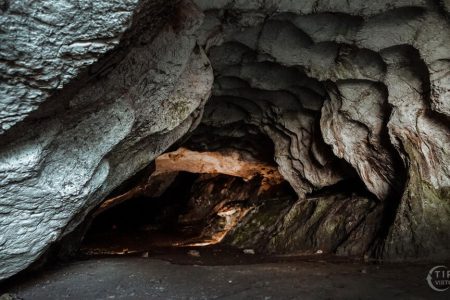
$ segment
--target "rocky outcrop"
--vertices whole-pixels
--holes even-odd
[[[31,112],[38,105],[39,114],[9,128],[13,123],[23,119],[25,114],[13,108],[2,120],[3,130],[8,130],[1,136],[0,169],[0,229],[0,278],[11,276],[26,267],[40,256],[49,245],[74,228],[84,216],[118,185],[141,169],[178,139],[196,127],[202,113],[202,107],[209,96],[212,83],[212,71],[205,53],[196,46],[196,31],[202,20],[202,13],[188,2],[181,3],[175,11],[159,0],[159,5],[146,7],[144,3],[118,1],[95,5],[96,9],[81,6],[75,11],[66,5],[49,2],[40,9],[24,4],[22,15],[16,16],[18,4],[12,1],[1,19],[10,21],[6,35],[13,39],[15,30],[27,29],[46,38],[46,43],[56,42],[41,58],[36,50],[41,45],[21,45],[31,54],[18,57],[15,66],[8,67],[12,80],[28,83],[25,95],[27,102],[17,98],[21,85],[1,90],[16,96],[13,102]],[[89,50],[99,43],[104,44],[103,52],[117,44],[107,41],[118,39],[133,15],[138,17],[140,9],[151,9],[157,7],[155,23],[139,30],[121,45],[126,46],[125,54],[120,61],[103,61],[103,65],[94,64],[88,71],[90,75],[81,88],[72,90],[66,88],[39,106],[46,96],[34,97],[36,88],[40,91],[63,86],[63,82],[76,75],[82,64],[78,62],[94,62]],[[42,69],[36,60],[30,59],[28,55],[36,55],[42,63],[47,61],[45,54],[55,58],[57,51],[79,51],[72,54],[81,57],[75,64],[69,54]],[[14,67],[22,63],[35,67],[40,76],[49,76],[47,83],[34,87],[31,73],[23,66],[16,72]],[[64,36],[64,30],[75,32],[66,39],[58,40],[58,34]],[[55,28],[66,28],[53,36],[49,26],[54,23]],[[170,15],[161,21],[164,9],[169,9]],[[14,45],[17,41],[6,38],[4,43]],[[65,64],[70,66],[67,77],[63,67]],[[60,80],[53,78],[55,74],[66,79]],[[81,38],[88,31],[93,35]],[[76,27],[64,27],[65,22]],[[87,43],[92,44],[87,48],[82,48]],[[41,41],[36,34],[36,43]]]
[[[195,161],[212,173],[221,173],[224,167],[204,164],[209,159],[237,151],[239,164],[249,167],[273,166],[298,194],[298,200],[256,202],[252,211],[243,209],[227,241],[235,245],[258,247],[269,252],[314,251],[375,256],[393,259],[448,258],[450,235],[450,136],[449,77],[450,41],[447,5],[439,1],[411,0],[385,1],[257,1],[235,0],[207,1],[164,1],[154,0],[78,2],[59,1],[2,1],[0,21],[2,41],[0,48],[1,83],[0,96],[0,279],[10,276],[25,268],[43,254],[48,246],[70,232],[115,188],[148,165],[173,144],[185,147],[188,154],[209,153],[209,158],[201,155]],[[170,187],[171,178],[154,174],[161,186]],[[350,193],[334,189],[340,183],[348,184]],[[226,219],[232,209],[225,205],[219,217]],[[183,163],[190,165],[188,155],[182,157]]]

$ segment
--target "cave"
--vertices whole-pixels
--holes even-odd
[[[438,0],[352,1],[336,0],[220,0],[40,1],[0,0],[0,299],[174,299],[251,298],[274,299],[308,298],[315,299],[425,298],[447,297],[450,286],[450,39],[450,3]]]
[[[98,213],[90,225],[81,245],[81,253],[87,256],[110,255],[148,255],[147,251],[163,251],[169,248],[180,248],[187,249],[212,245],[217,245],[223,241],[227,234],[255,206],[255,201],[265,202],[282,197],[287,200],[295,200],[295,195],[289,187],[280,185],[271,194],[265,193],[263,199],[254,198],[259,187],[258,179],[247,183],[239,177],[224,175],[196,174],[184,173],[179,174],[165,192],[156,196],[152,195],[138,196]],[[229,188],[233,189],[233,195],[224,195]],[[211,192],[208,197],[205,191]]]
[[[172,248],[188,249],[219,244],[226,240],[226,236],[251,212],[271,201],[295,202],[296,193],[278,172],[274,164],[269,164],[258,161],[251,162],[243,160],[237,153],[199,152],[180,148],[175,151],[168,152],[155,159],[155,163],[126,182],[109,196],[80,227],[85,233],[80,249],[81,254],[85,256],[120,255],[148,255],[148,251],[168,251]]]

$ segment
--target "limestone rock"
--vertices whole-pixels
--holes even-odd
[[[417,52],[409,48],[396,47],[382,53],[388,63],[388,70],[386,78],[386,84],[391,92],[388,99],[394,109],[388,124],[390,137],[394,145],[402,155],[402,159],[407,167],[407,175],[404,192],[400,200],[394,222],[386,242],[385,255],[397,260],[405,257],[425,257],[433,255],[438,259],[445,259],[448,255],[450,236],[448,229],[448,225],[450,221],[450,196],[449,192],[450,180],[450,139],[448,123],[446,119],[433,112],[430,100],[432,91],[426,90],[430,81],[425,64],[418,56]]]
[[[363,236],[353,236],[352,233],[358,231],[360,226],[364,226],[363,218],[373,213],[376,209],[376,204],[369,199],[354,195],[350,196],[342,194],[316,197],[294,202],[284,201],[276,201],[266,202],[249,213],[244,219],[226,238],[226,243],[243,248],[255,248],[268,253],[291,253],[289,252],[312,254],[320,249],[324,253],[345,252],[346,255],[364,255],[370,248],[374,234],[370,231],[366,231]],[[345,243],[359,243],[354,249],[345,248]]]
[[[388,138],[386,130],[387,108],[385,91],[382,86],[369,82],[356,81],[348,82],[342,81],[337,84],[336,90],[329,90],[330,100],[325,103],[322,110],[321,127],[325,142],[333,146],[334,153],[339,157],[343,158],[354,166],[362,179],[366,184],[369,190],[375,194],[380,199],[386,199],[391,192],[391,186],[396,185],[394,159],[389,147],[385,142]]]
[[[450,215],[450,139],[449,78],[450,40],[447,2],[416,0],[377,1],[279,0],[195,0],[196,5],[189,1],[138,0],[116,1],[28,1],[8,0],[0,4],[0,71],[0,279],[6,278],[25,268],[41,256],[50,245],[72,231],[111,191],[145,167],[175,143],[198,153],[238,151],[243,162],[258,161],[277,170],[297,193],[298,200],[259,203],[230,236],[230,243],[258,250],[315,252],[319,250],[340,254],[378,255],[388,259],[448,258]],[[230,217],[233,207],[224,206],[220,216],[233,223]],[[348,184],[349,194],[335,188],[341,183]],[[313,196],[323,191],[332,191],[319,197]],[[241,217],[249,211],[243,210],[238,212]]]
[[[207,49],[215,72],[214,96],[206,107],[202,126],[210,129],[210,135],[233,138],[246,126],[256,126],[256,130],[270,138],[274,145],[274,156],[280,172],[302,198],[314,191],[344,180],[353,180],[355,172],[366,188],[382,202],[371,216],[365,219],[361,228],[371,228],[386,258],[444,257],[449,253],[448,236],[449,171],[449,119],[448,106],[450,38],[445,5],[422,1],[379,1],[372,3],[360,1],[246,1],[196,1],[206,12],[207,22],[202,26],[200,43]],[[275,210],[272,223],[286,213],[286,206]],[[342,253],[356,248],[349,237],[348,250],[334,250]],[[361,229],[351,233],[361,237]]]
[[[208,60],[203,51],[195,46],[195,33],[202,20],[202,14],[188,2],[179,5],[173,20],[169,18],[156,36],[152,26],[131,41],[125,57],[104,77],[91,79],[79,90],[70,95],[65,95],[66,102],[61,110],[43,119],[30,119],[9,130],[1,137],[0,166],[0,226],[1,230],[0,251],[0,279],[8,277],[27,267],[43,253],[47,247],[83,220],[84,216],[118,185],[141,169],[178,139],[195,127],[202,111],[202,107],[209,96],[212,83],[212,71]],[[40,10],[32,6],[26,8],[37,15],[20,19],[14,15],[9,19],[11,31],[25,28],[46,37],[46,43],[52,40],[51,27],[59,28],[66,23],[73,27],[64,28],[74,33],[66,38],[55,42],[59,47],[52,45],[46,54],[53,56],[55,51],[75,51],[77,60],[57,60],[47,68],[39,71],[48,76],[45,87],[62,87],[64,81],[74,76],[79,65],[94,62],[91,52],[104,52],[125,28],[129,18],[137,13],[134,1],[109,1],[95,5],[90,2],[73,10],[69,4],[59,3],[49,2]],[[40,63],[45,61],[46,57],[38,57],[39,61],[28,60],[28,56],[16,56],[32,67],[40,68]],[[14,74],[14,79],[32,83],[26,70]],[[32,55],[40,55],[38,51],[30,45],[22,45]],[[30,105],[20,104],[30,112],[44,97]],[[14,122],[23,119],[23,112],[12,112],[18,118],[9,119]],[[12,13],[19,4],[13,1],[7,10]],[[84,45],[102,44],[98,51]],[[64,63],[71,67],[67,71],[71,76],[65,78]],[[53,77],[54,72],[66,79],[60,81]],[[35,88],[32,84],[27,91],[34,94]],[[15,98],[15,103],[21,103],[20,98]],[[89,9],[89,3],[97,8]],[[33,23],[26,22],[34,18]]]
[[[47,0],[38,2],[29,0],[23,1],[6,1],[0,19],[1,32],[0,61],[0,68],[2,75],[0,91],[0,134],[24,119],[35,110],[56,91],[60,90],[81,73],[85,67],[92,65],[103,55],[118,46],[125,32],[130,29],[134,18],[143,7],[143,0],[115,1],[103,0],[94,2],[88,1]],[[164,7],[161,0],[156,7]]]

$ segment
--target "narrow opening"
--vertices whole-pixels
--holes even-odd
[[[106,199],[94,213],[94,218],[84,238],[81,248],[82,255],[105,255],[144,254],[155,249],[175,247],[197,247],[222,244],[228,233],[236,228],[242,219],[264,202],[279,199],[283,201],[296,199],[296,194],[290,185],[278,172],[275,165],[255,160],[249,161],[235,153],[203,152],[182,148],[165,154],[156,159],[156,167],[151,176],[144,172],[137,175],[138,179],[130,180],[128,188],[122,187],[120,193],[116,192]]]

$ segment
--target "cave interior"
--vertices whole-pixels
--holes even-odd
[[[327,258],[377,262],[448,261],[450,250],[450,71],[449,3],[437,0],[355,1],[138,0],[134,1],[103,1],[98,5],[76,6],[29,1],[30,8],[8,1],[0,2],[0,18],[6,20],[5,47],[0,46],[0,65],[5,71],[0,106],[0,281],[56,260],[118,256],[148,257],[177,250],[195,257],[216,249],[241,253],[244,263],[256,257],[312,257],[317,261]]]
[[[418,84],[418,89],[429,90],[427,64],[414,47],[386,40],[376,28],[386,28],[392,19],[412,22],[424,14],[423,9],[412,7],[394,9],[369,17],[323,12],[307,15],[291,13],[215,8],[204,10],[205,16],[193,53],[208,56],[204,68],[212,68],[214,79],[211,94],[202,111],[198,126],[178,141],[141,171],[114,190],[79,226],[85,237],[81,247],[83,253],[112,254],[144,253],[147,247],[177,247],[223,245],[244,249],[249,248],[263,254],[328,254],[369,259],[389,257],[392,251],[386,249],[386,242],[392,235],[392,227],[398,220],[398,210],[411,176],[402,153],[391,137],[395,123],[394,107],[400,105],[391,101],[389,76],[396,77],[400,68],[409,68]],[[422,245],[413,245],[408,251],[420,256]],[[174,106],[175,114],[186,109],[182,103]],[[359,40],[363,33],[375,35],[368,40]]]

